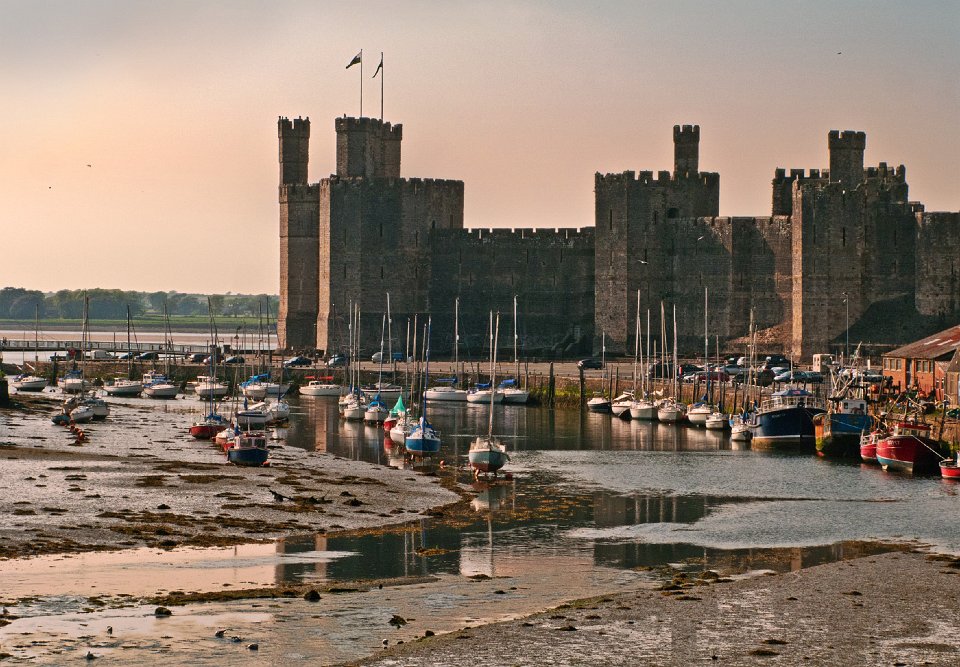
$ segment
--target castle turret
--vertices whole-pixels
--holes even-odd
[[[299,118],[292,120],[281,117],[278,121],[280,175],[280,184],[308,184],[308,168],[310,124],[309,118],[305,119]]]
[[[864,181],[864,155],[866,136],[864,132],[831,130],[828,135],[828,144],[830,156],[830,181],[840,183],[851,189],[855,188]]]
[[[337,136],[337,176],[345,177],[400,178],[402,125],[392,125],[377,119],[363,117],[359,118],[342,117],[336,119],[335,125]]]
[[[675,125],[673,129],[674,143],[674,174],[679,175],[687,174],[696,175],[699,171],[699,151],[700,129],[698,125]]]

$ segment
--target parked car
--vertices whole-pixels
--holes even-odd
[[[136,358],[138,354],[131,352],[126,352],[116,356],[116,360],[128,360]]]
[[[774,355],[769,355],[765,358],[765,362],[771,367],[776,366],[789,366],[791,362],[789,358],[781,354],[772,354]]]
[[[709,379],[712,382],[727,382],[732,378],[725,370],[712,370],[710,371],[700,371],[694,374],[692,380],[694,381],[705,382]],[[686,376],[684,378],[686,381]]]
[[[193,353],[185,355],[185,359],[186,363],[203,363],[208,356],[207,354],[203,353]]]
[[[788,370],[774,377],[774,380],[778,382],[818,384],[823,382],[823,376],[819,372],[796,370],[790,371]]]
[[[604,364],[600,359],[592,358],[586,358],[578,361],[577,366],[582,369],[603,369]]]
[[[381,359],[385,359],[385,355],[378,351],[371,356],[371,361],[375,363],[380,363]],[[403,352],[392,352],[392,361],[402,362],[404,358]]]
[[[159,353],[150,351],[137,355],[136,359],[142,361],[151,361],[159,359]]]
[[[342,354],[334,354],[327,359],[326,363],[327,367],[333,368],[338,367],[344,367],[347,363],[347,356]]]
[[[234,355],[225,358],[222,363],[227,364],[242,364],[246,362],[243,357],[238,355]]]
[[[305,366],[311,366],[313,362],[309,358],[302,356],[295,356],[290,359],[286,360],[283,365],[286,367]]]

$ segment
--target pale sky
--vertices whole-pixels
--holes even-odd
[[[47,290],[88,287],[209,292],[274,292],[278,291],[277,116],[309,116],[312,122],[310,182],[334,172],[334,117],[359,114],[359,69],[344,66],[364,49],[364,115],[379,116],[380,80],[370,78],[383,50],[386,76],[385,120],[404,124],[402,175],[465,180],[465,225],[473,227],[592,226],[594,172],[672,169],[672,125],[701,125],[701,169],[720,172],[722,215],[769,215],[773,169],[828,167],[826,133],[833,128],[867,132],[866,164],[906,164],[911,197],[933,210],[960,210],[960,38],[960,1],[715,1],[531,2],[312,2],[28,1],[0,0],[0,285]]]

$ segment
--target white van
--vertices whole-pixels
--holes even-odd
[[[835,364],[835,359],[833,354],[814,354],[812,358],[812,370],[821,373],[825,375],[830,373],[831,368],[833,368]]]
[[[101,349],[93,349],[88,351],[87,356],[88,360],[112,360],[116,358],[110,351]]]

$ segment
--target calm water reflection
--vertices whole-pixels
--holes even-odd
[[[935,521],[916,526],[902,514],[916,510],[907,503],[923,502],[934,513],[955,500],[952,489],[935,480],[898,479],[858,465],[826,463],[808,455],[778,455],[734,449],[725,434],[653,423],[628,422],[597,414],[505,406],[497,407],[496,430],[509,441],[515,480],[473,484],[472,516],[467,520],[423,519],[416,529],[361,537],[284,541],[278,548],[287,553],[321,551],[355,552],[357,556],[315,564],[295,563],[278,565],[279,580],[330,580],[434,574],[515,575],[525,569],[557,566],[575,573],[601,567],[628,569],[658,567],[669,564],[742,570],[764,568],[783,570],[890,549],[879,540],[919,539],[947,550],[960,546],[960,539],[951,524]],[[287,445],[385,465],[403,466],[403,457],[378,428],[340,421],[334,400],[300,398],[286,435]],[[443,434],[445,471],[467,484],[466,451],[470,438],[486,430],[486,410],[474,405],[444,405],[431,409],[431,419]],[[903,521],[902,526],[884,526],[889,521]]]

